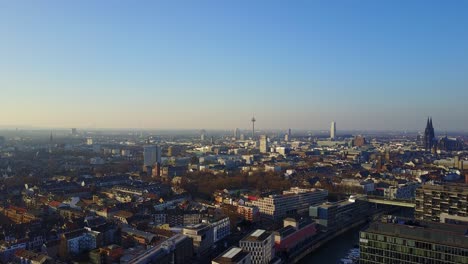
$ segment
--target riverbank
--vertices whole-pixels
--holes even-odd
[[[309,254],[313,253],[317,250],[321,248],[322,246],[327,245],[334,240],[340,238],[344,234],[354,230],[359,236],[359,229],[367,223],[367,219],[363,219],[365,220],[358,221],[347,227],[339,231],[332,234],[325,234],[327,233],[321,234],[325,236],[308,248],[292,259],[291,258],[290,263],[310,263],[308,262],[302,262],[305,257],[306,259]],[[334,263],[332,262],[319,262],[322,263]],[[331,253],[336,256],[336,251],[335,253]],[[338,261],[342,256],[340,255]],[[341,255],[343,255],[347,252],[345,252]],[[352,246],[351,247],[346,250],[349,250]]]
[[[295,263],[300,264],[308,264],[313,263],[334,264],[339,263],[340,259],[346,256],[350,249],[359,243],[359,232],[365,225],[365,223],[361,223],[360,225],[353,227],[322,244],[320,248],[310,252],[300,260]]]

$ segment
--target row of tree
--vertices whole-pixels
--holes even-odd
[[[288,180],[284,179],[281,174],[273,173],[259,172],[251,175],[240,173],[233,175],[215,175],[211,173],[198,172],[187,175],[187,181],[182,182],[182,187],[185,189],[195,197],[206,199],[211,199],[213,194],[216,190],[229,189],[247,189],[256,190],[259,192],[282,190],[290,188],[291,184]]]

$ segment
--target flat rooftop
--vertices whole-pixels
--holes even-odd
[[[189,225],[184,227],[184,229],[189,230],[201,230],[205,228],[209,227],[209,225],[205,223],[197,223],[199,224],[195,224]]]
[[[265,230],[259,229],[257,229],[248,236],[244,237],[241,241],[242,241],[261,242],[268,238],[271,234]]]
[[[336,206],[339,207],[346,206],[352,204],[354,204],[355,203],[348,200],[340,200],[342,201],[332,202],[326,202],[319,205],[313,205],[316,207],[328,208]]]
[[[236,247],[231,247],[226,251],[219,256],[214,259],[213,262],[220,263],[220,264],[237,263],[244,258],[249,254],[248,252],[244,251],[240,248]]]
[[[389,236],[405,238],[434,243],[453,246],[455,247],[468,248],[468,226],[464,225],[444,224],[432,222],[406,219],[407,218],[394,218],[383,221],[378,221],[371,223],[369,227],[362,232],[388,235]]]

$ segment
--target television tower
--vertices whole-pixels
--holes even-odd
[[[252,123],[252,139],[256,138],[255,137],[255,124],[256,120],[255,117],[252,117],[251,121]]]

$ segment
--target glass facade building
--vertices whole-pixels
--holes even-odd
[[[409,264],[417,263],[438,264],[461,263],[468,264],[468,230],[466,226],[462,225],[453,225],[419,221],[390,217],[392,218],[385,218],[380,222],[374,222],[367,228],[360,232],[360,264],[367,264],[388,263]]]

